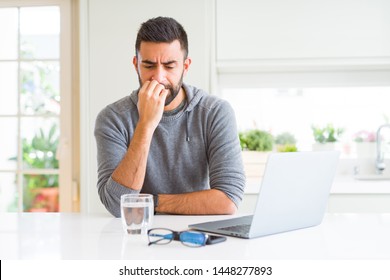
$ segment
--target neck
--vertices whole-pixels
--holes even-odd
[[[184,90],[182,86],[178,94],[172,102],[168,105],[164,107],[164,111],[171,111],[177,108],[182,102],[186,97],[185,91]]]

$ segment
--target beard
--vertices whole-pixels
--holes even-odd
[[[165,106],[168,106],[176,97],[180,91],[181,88],[183,83],[183,79],[184,71],[183,72],[181,75],[179,82],[175,85],[169,84],[167,85],[163,84],[165,88],[165,89],[169,90],[169,92],[166,98],[164,107]],[[141,88],[143,84],[140,78],[139,74],[138,73],[138,78],[140,86]]]
[[[168,106],[176,97],[180,91],[181,88],[183,83],[183,72],[179,81],[176,85],[164,85],[167,90],[168,88],[169,92],[169,93],[166,98],[165,102],[165,106]]]

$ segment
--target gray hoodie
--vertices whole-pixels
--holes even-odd
[[[145,178],[141,193],[160,194],[177,194],[209,189],[217,189],[223,192],[238,206],[242,198],[245,185],[245,178],[234,112],[229,103],[192,86],[183,84],[188,102],[186,108],[173,115],[163,115],[163,116],[153,135],[148,158]],[[97,144],[98,179],[97,185],[100,199],[110,213],[116,217],[120,217],[120,195],[127,193],[134,193],[139,192],[125,187],[114,181],[111,176],[113,172],[124,156],[134,133],[139,117],[137,106],[138,98],[138,90],[116,102],[104,108],[98,115],[95,126],[95,136]]]

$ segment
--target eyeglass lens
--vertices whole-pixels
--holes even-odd
[[[151,229],[148,233],[149,241],[149,245],[156,244],[161,245],[170,243],[173,240],[180,240],[183,244],[187,246],[194,247],[204,246],[207,240],[207,236],[200,232],[194,232],[188,231],[180,232],[176,232],[166,229]]]
[[[174,236],[172,231],[165,229],[152,229],[154,230],[150,230],[148,234],[150,244],[148,245],[155,244],[167,244],[171,242],[173,240]]]
[[[192,247],[201,246],[205,245],[206,241],[206,237],[203,233],[195,232],[189,232],[185,231],[187,232],[182,232],[180,235],[180,241],[184,244]]]

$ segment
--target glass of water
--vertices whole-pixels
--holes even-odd
[[[154,213],[153,195],[149,194],[125,194],[121,196],[121,218],[123,227],[125,232],[129,234],[136,235],[146,234],[148,229],[151,227]]]

